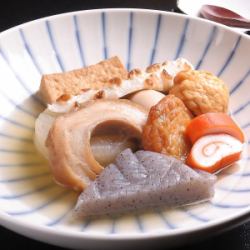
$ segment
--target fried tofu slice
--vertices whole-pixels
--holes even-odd
[[[100,62],[94,65],[79,69],[70,71],[63,73],[59,73],[43,75],[41,81],[39,93],[43,100],[47,103],[51,104],[55,102],[63,96],[79,95],[82,91],[88,89],[100,89],[111,86],[117,82],[127,79],[128,75],[128,72],[117,56],[116,56]]]

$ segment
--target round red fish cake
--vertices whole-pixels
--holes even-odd
[[[185,160],[190,150],[190,145],[185,135],[186,126],[192,120],[192,115],[190,111],[186,108],[184,104],[179,98],[172,95],[167,95],[157,104],[151,108],[148,117],[146,124],[143,129],[142,142],[144,149],[147,150],[162,153],[168,155],[170,155],[182,160]]]

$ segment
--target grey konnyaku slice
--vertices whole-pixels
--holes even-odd
[[[76,215],[81,216],[90,216],[104,214],[110,214],[130,211],[134,210],[161,206],[170,207],[188,204],[209,199],[214,195],[214,185],[216,178],[215,176],[204,172],[197,172],[173,157],[169,157],[162,154],[146,151],[139,151],[134,154],[130,149],[125,149],[117,158],[115,163],[108,166],[104,169],[100,175],[79,197],[75,210]]]

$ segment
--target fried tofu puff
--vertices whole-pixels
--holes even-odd
[[[226,113],[228,109],[229,97],[229,93],[228,89],[226,85],[222,80],[211,73],[206,71],[190,70],[184,71],[178,73],[174,79],[174,86],[171,88],[169,93],[181,99],[189,110],[195,115],[198,115],[210,112],[222,112]]]
[[[190,145],[188,141],[185,136],[186,127],[191,120],[192,116],[191,112],[186,108],[184,104],[179,98],[172,95],[168,95],[150,109],[146,125],[145,125],[143,130],[142,141],[144,149],[147,150],[165,154],[168,155],[173,156],[178,159],[185,160],[190,150]]]

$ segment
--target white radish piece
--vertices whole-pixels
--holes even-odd
[[[127,148],[131,148],[134,152],[137,148],[137,144],[138,144],[135,139],[131,138],[130,139],[128,135],[123,135],[118,133],[118,134],[103,135],[93,136],[91,139],[91,149],[93,153],[95,158],[101,165],[106,166],[114,161],[118,154]]]
[[[57,116],[58,117],[60,115],[59,113],[55,113],[50,111],[47,109],[40,113],[39,115],[35,122],[35,126],[34,143],[39,153],[40,152],[47,160],[48,158],[48,150],[45,144],[49,131]]]

